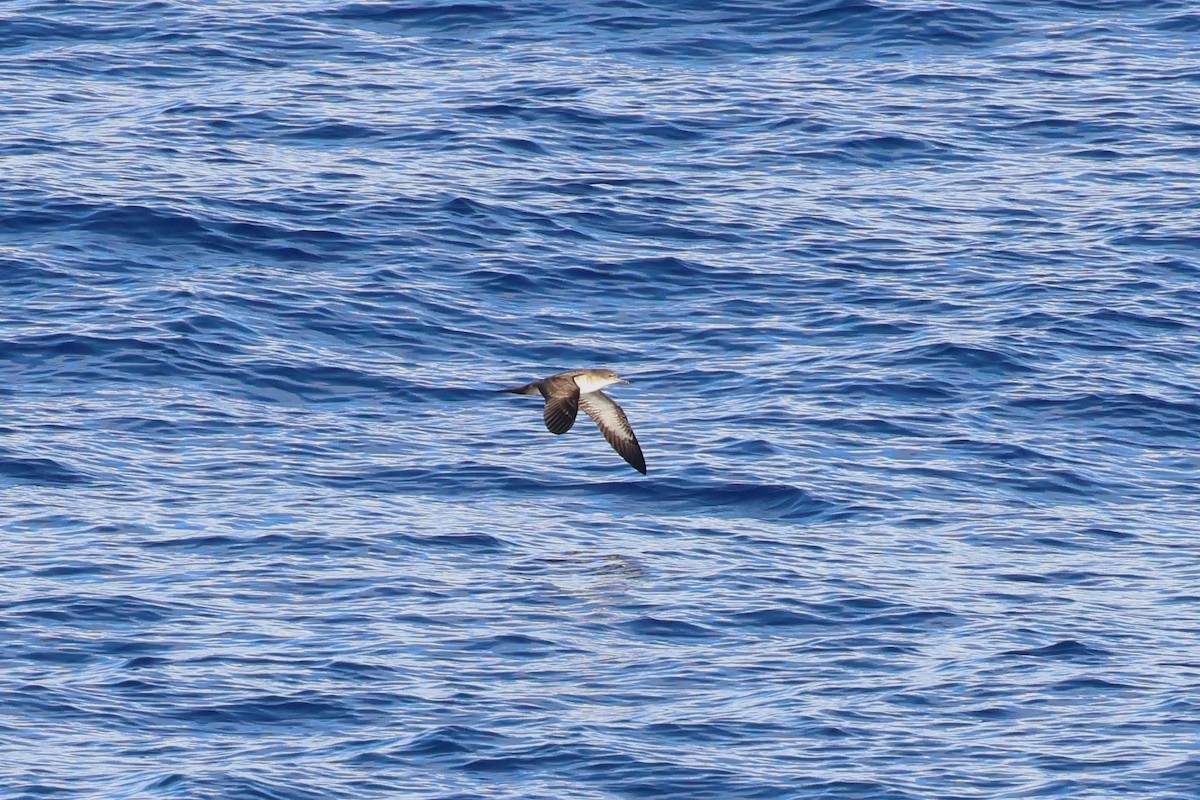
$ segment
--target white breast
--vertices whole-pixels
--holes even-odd
[[[581,393],[587,393],[597,391],[615,382],[608,378],[601,378],[589,375],[578,375],[573,378],[579,387]]]

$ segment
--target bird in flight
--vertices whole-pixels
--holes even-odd
[[[636,437],[622,408],[600,390],[610,385],[630,382],[619,377],[615,371],[607,369],[580,369],[560,373],[522,386],[499,391],[524,395],[542,395],[545,399],[543,418],[548,431],[557,435],[564,434],[572,428],[580,407],[591,417],[614,450],[635,469],[645,475],[647,471],[643,454]]]

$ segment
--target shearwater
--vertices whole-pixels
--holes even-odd
[[[545,399],[543,418],[548,431],[557,435],[564,434],[573,427],[579,407],[583,409],[595,422],[611,446],[635,469],[645,475],[647,471],[642,450],[622,408],[600,390],[610,385],[630,382],[619,377],[615,371],[608,369],[579,369],[560,373],[522,386],[498,391],[526,395],[542,395]]]

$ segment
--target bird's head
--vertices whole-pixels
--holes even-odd
[[[591,369],[575,377],[581,392],[585,393],[599,390],[609,385],[621,383],[629,383],[629,381],[621,378],[613,369]]]

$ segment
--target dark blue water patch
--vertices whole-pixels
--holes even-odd
[[[796,629],[804,631],[826,629],[835,629],[841,632],[861,632],[879,629],[900,631],[940,629],[955,624],[958,615],[938,609],[906,609],[888,610],[881,613],[864,613],[864,608],[855,608],[852,600],[834,604],[805,604],[802,610],[773,608],[735,614],[730,621],[738,629]],[[892,605],[884,603],[882,609]]]
[[[1110,329],[1115,328],[1129,334],[1136,334],[1140,331],[1146,329],[1165,331],[1185,331],[1193,327],[1184,321],[1161,315],[1144,314],[1126,310],[1104,309],[1086,314],[1083,318],[1109,324]]]
[[[894,135],[852,137],[829,143],[825,148],[802,151],[800,157],[815,161],[827,161],[839,164],[869,166],[881,168],[889,166],[902,167],[970,160],[971,157],[947,143]]]
[[[1107,661],[1113,654],[1107,650],[1096,646],[1090,646],[1073,639],[1066,639],[1043,647],[1005,651],[1001,656],[1027,658],[1041,660],[1086,663],[1097,663]]]
[[[680,620],[643,616],[621,624],[621,628],[640,638],[690,641],[711,639],[721,636],[720,632],[708,627]]]
[[[42,44],[75,45],[81,42],[107,42],[134,38],[148,30],[146,25],[103,23],[97,21],[85,22],[53,17],[42,12],[37,15],[5,14],[3,31],[0,35],[0,50],[16,50]]]
[[[996,579],[1011,582],[1049,585],[1068,584],[1090,584],[1104,580],[1106,576],[1084,571],[1064,570],[1058,570],[1042,574],[1016,573],[999,573],[994,576]]]
[[[53,486],[69,486],[89,484],[93,479],[90,475],[82,471],[68,466],[53,459],[41,457],[23,457],[12,453],[12,451],[0,448],[0,484],[7,485],[27,484]]]
[[[717,452],[733,458],[753,458],[769,456],[776,456],[785,454],[786,450],[773,442],[762,439],[745,439],[729,437],[717,442]]]
[[[1077,471],[1063,468],[1055,469],[1040,468],[1035,471],[1016,471],[1009,473],[995,473],[979,479],[981,483],[990,486],[1001,487],[1016,491],[1025,496],[1041,496],[1047,499],[1057,496],[1100,497],[1119,488],[1119,484],[1093,480]]]
[[[1059,459],[1028,446],[1017,444],[968,438],[955,438],[943,441],[945,445],[978,458],[983,458],[1009,464],[1053,464],[1060,463]]]
[[[678,58],[730,58],[740,54],[747,55],[759,52],[763,49],[754,39],[731,37],[720,31],[710,34],[682,35],[657,43],[648,43],[633,37],[628,44],[611,46],[608,51],[615,54],[629,54],[667,60]],[[635,30],[645,26],[645,20],[631,26],[627,17],[616,16],[601,22],[614,31]]]
[[[304,126],[281,133],[282,138],[314,141],[326,143],[348,141],[355,142],[363,140],[381,139],[385,135],[383,131],[372,127],[340,122]]]
[[[49,596],[8,604],[7,610],[22,620],[105,627],[115,623],[122,623],[146,625],[159,623],[179,615],[183,609],[131,596],[83,597],[67,595],[63,596]]]
[[[1061,773],[1065,772],[1084,773],[1100,771],[1113,768],[1128,767],[1137,761],[1133,759],[1113,757],[1104,759],[1071,757],[1045,754],[1039,754],[1032,760],[1037,766],[1051,773]]]
[[[865,382],[853,379],[836,383],[837,394],[843,397],[884,398],[924,405],[958,400],[960,393],[958,389],[951,381],[900,375],[895,376],[883,376],[876,382]]]
[[[1049,5],[1054,8],[1091,12],[1102,11],[1106,12],[1128,10],[1129,6],[1119,0],[1097,0],[1093,3],[1086,0],[1051,0]],[[1187,9],[1189,5],[1188,0],[1144,0],[1139,5],[1143,11],[1159,13]],[[1037,0],[1033,0],[1032,5],[1036,6],[1041,4]]]
[[[384,682],[394,680],[397,674],[397,667],[386,664],[365,663],[347,659],[337,659],[330,662],[322,668],[335,678],[346,678],[359,683],[365,683]]]
[[[153,659],[157,657],[145,654],[168,653],[175,648],[175,643],[171,641],[149,638],[139,632],[135,632],[127,635],[139,638],[112,639],[106,641],[100,649],[105,654],[127,658],[145,658]],[[158,658],[159,661],[166,661],[166,658]],[[187,608],[188,612],[194,609]]]
[[[464,533],[460,534],[446,534],[430,536],[416,536],[404,534],[393,538],[406,544],[413,545],[423,550],[427,548],[443,548],[451,550],[460,550],[468,552],[491,552],[506,549],[509,545],[502,539],[487,534],[475,533]]]
[[[646,739],[652,741],[661,739],[708,744],[736,744],[748,734],[780,738],[792,735],[795,731],[788,726],[761,722],[738,721],[687,722],[665,722],[646,724],[640,732]],[[828,737],[833,732],[821,731],[821,737]]]
[[[532,659],[541,658],[562,654],[578,654],[585,651],[532,636],[520,634],[499,634],[494,636],[480,637],[454,642],[446,642],[445,647],[466,652],[483,652],[505,658]]]
[[[1171,787],[1181,799],[1186,798],[1200,779],[1200,758],[1192,756],[1183,759],[1170,767],[1165,768],[1155,773],[1153,782],[1148,780],[1148,784],[1156,789],[1160,786]]]
[[[1200,246],[1200,236],[1187,234],[1177,234],[1156,231],[1115,237],[1112,243],[1117,246],[1151,250],[1152,252],[1159,249],[1171,251],[1178,250],[1189,253],[1195,253]]]
[[[152,670],[169,665],[172,659],[156,656],[139,655],[131,658],[122,665],[122,668],[128,670],[139,670],[143,669]]]
[[[211,234],[205,225],[193,215],[165,209],[159,209],[142,205],[125,205],[121,206],[104,206],[89,210],[81,216],[79,225],[86,230],[123,237],[144,243],[159,243],[165,239],[197,243],[220,250],[233,248],[233,242],[226,243]],[[85,209],[69,209],[73,216]],[[65,216],[68,209],[61,209]]]
[[[444,228],[440,225],[423,228],[432,234],[445,229],[453,241],[464,242],[463,237],[474,236],[478,245],[484,245],[487,241],[507,236],[507,232],[529,227],[536,229],[549,236],[571,240],[590,241],[594,239],[593,235],[577,226],[569,224],[561,217],[555,217],[533,211],[516,204],[508,204],[459,196],[455,196],[441,204],[440,209],[451,217],[452,224]]]
[[[161,327],[190,341],[195,342],[207,348],[216,348],[227,354],[237,350],[229,344],[231,339],[236,342],[243,342],[257,337],[260,332],[245,322],[232,319],[225,315],[208,312],[191,313],[181,308],[177,310],[172,309],[172,318],[164,322]]]
[[[1135,684],[1120,682],[1092,676],[1085,676],[1072,678],[1055,683],[1050,687],[1053,691],[1088,694],[1107,695],[1118,693],[1137,691],[1140,687]]]
[[[745,612],[735,615],[731,621],[738,628],[748,627],[769,628],[825,628],[841,625],[839,621],[819,614],[798,612],[787,609],[765,609],[760,611]]]
[[[962,370],[968,370],[974,374],[995,375],[999,376],[1035,371],[1036,367],[1027,363],[1028,359],[991,347],[944,342],[936,344],[922,345],[891,354],[894,357],[913,365],[927,365]]]
[[[518,295],[522,294],[541,295],[544,291],[544,283],[515,270],[496,266],[489,268],[476,269],[463,274],[464,281],[491,292],[501,294]]]
[[[427,29],[433,32],[444,33],[464,27],[468,27],[477,32],[479,27],[494,23],[511,23],[530,10],[519,5],[471,2],[452,2],[421,4],[367,3],[358,2],[339,5],[319,13],[323,17],[354,22],[385,23],[394,24],[407,29]]]
[[[963,715],[980,721],[989,722],[1004,721],[1018,719],[1022,716],[1021,712],[1010,707],[992,706],[982,708],[968,709],[962,712]]]
[[[83,358],[96,359],[136,355],[168,361],[177,353],[164,342],[132,336],[116,336],[108,337],[62,333],[45,333],[2,342],[7,356],[18,363],[44,368],[46,359],[58,359],[76,361]]]
[[[917,428],[906,426],[893,421],[881,419],[847,419],[843,418],[833,419],[812,418],[802,420],[804,425],[812,429],[823,429],[885,438],[890,437],[921,437],[930,435]]]
[[[170,715],[191,725],[202,725],[214,730],[229,729],[261,729],[277,726],[319,730],[333,724],[354,724],[358,718],[356,707],[344,698],[306,689],[291,696],[267,695],[243,698],[235,702],[193,707],[180,707]]]
[[[581,131],[608,131],[610,139],[558,139],[559,146],[568,145],[598,147],[607,150],[618,147],[640,149],[659,146],[663,143],[692,142],[707,137],[706,128],[698,130],[684,123],[651,115],[620,113],[599,110],[586,104],[578,103],[569,95],[553,97],[543,95],[536,99],[524,99],[514,96],[493,97],[489,102],[464,105],[460,112],[468,116],[506,119],[521,123],[535,131],[543,131],[543,137],[548,139],[551,131],[575,128]]]
[[[1086,528],[1076,533],[1067,533],[1037,536],[1034,540],[1039,545],[1056,549],[1069,550],[1109,550],[1113,545],[1137,540],[1137,534],[1130,531],[1111,530],[1107,528]]]
[[[0,269],[5,277],[5,288],[13,297],[34,296],[42,292],[53,289],[75,276],[72,269],[53,266],[23,253],[19,256],[0,255]],[[0,226],[4,225],[4,217],[0,214]]]
[[[1007,402],[1013,407],[1049,412],[1068,418],[1096,422],[1103,421],[1105,426],[1134,430],[1149,437],[1159,438],[1189,435],[1200,429],[1200,403],[1183,400],[1172,400],[1136,392],[1118,392],[1099,394],[1090,392],[1057,397],[1038,396],[1018,398]]]
[[[680,183],[665,176],[647,175],[631,175],[626,173],[605,172],[598,174],[582,176],[565,179],[559,176],[550,175],[536,179],[518,177],[510,181],[505,188],[514,199],[524,198],[532,194],[546,194],[577,198],[619,196],[622,192],[646,190],[668,193],[684,189]]]
[[[836,504],[816,498],[804,490],[793,486],[728,482],[711,480],[695,481],[676,481],[661,480],[653,482],[637,482],[589,483],[586,490],[664,504],[673,510],[700,514],[725,513],[768,519],[791,520],[796,521],[817,518],[836,509]]]
[[[169,242],[194,247],[210,252],[237,255],[251,251],[286,262],[312,262],[328,252],[342,250],[354,241],[339,232],[216,216],[196,208],[186,211],[163,205],[98,203],[92,204],[57,200],[42,201],[35,205],[23,204],[0,209],[0,230],[27,233],[49,228],[70,230],[93,234],[135,245],[157,247]]]
[[[426,730],[403,742],[391,743],[384,747],[374,747],[369,751],[356,754],[351,761],[377,765],[410,763],[414,758],[422,760],[438,760],[467,755],[501,747],[511,742],[511,737],[489,730],[463,725],[445,725]]]
[[[798,789],[808,796],[832,800],[919,800],[925,796],[899,789],[887,782],[864,779],[857,780],[849,779],[834,779],[832,780],[806,780],[798,783]]]
[[[344,403],[352,399],[355,393],[364,393],[369,395],[398,394],[404,389],[393,379],[351,368],[315,363],[289,363],[258,361],[239,363],[237,369],[226,373],[231,377],[235,377],[246,387],[257,390],[271,390],[281,396],[294,397],[315,403],[323,402]]]
[[[490,141],[500,148],[514,153],[538,155],[547,155],[549,151],[546,147],[530,138],[508,136],[504,137],[496,137]]]
[[[578,775],[585,783],[625,797],[644,798],[688,797],[700,800],[734,797],[753,799],[783,797],[793,788],[744,777],[728,769],[685,763],[650,756],[640,757],[628,752],[607,749],[571,739],[552,743],[513,745],[497,748],[491,756],[469,760],[461,767],[468,772],[496,776],[516,776],[542,774]]]
[[[619,209],[565,211],[559,218],[602,241],[614,235],[626,235],[648,242],[670,242],[681,248],[690,244],[737,244],[744,241],[739,225],[718,219],[691,219],[674,221],[653,208],[642,212]]]
[[[15,654],[16,658],[42,664],[61,666],[76,666],[83,665],[96,660],[97,656],[90,648],[70,647],[61,647],[57,648],[36,648]],[[77,716],[88,716],[81,710]]]
[[[602,287],[606,286],[625,291],[638,290],[644,297],[663,298],[695,290],[701,286],[710,291],[721,286],[743,286],[751,276],[748,271],[735,267],[723,266],[719,268],[713,265],[671,256],[667,257],[610,262],[585,262],[566,267],[556,273],[568,287],[583,285]]]
[[[172,772],[148,781],[135,791],[146,793],[149,797],[211,797],[218,796],[244,798],[248,800],[329,800],[330,796],[327,790],[313,789],[311,782],[299,778],[283,779],[274,776],[266,777],[244,774],[241,770],[212,768],[196,773],[182,773]]]
[[[205,534],[165,536],[161,533],[146,537],[139,537],[138,546],[150,550],[176,550],[200,553],[211,552],[240,557],[251,555],[272,555],[289,554],[311,556],[336,556],[342,554],[368,554],[380,552],[384,546],[378,542],[350,536],[333,537],[321,532],[290,531],[286,532],[267,530],[261,533],[236,534]],[[271,520],[265,520],[259,516],[248,516],[244,527],[258,527],[271,524]]]
[[[613,50],[664,58],[728,57],[753,52],[771,54],[795,51],[828,51],[840,44],[853,47],[865,45],[888,46],[925,45],[947,47],[991,43],[1007,35],[1010,17],[987,11],[954,7],[902,10],[863,0],[829,0],[819,3],[784,3],[769,7],[732,2],[715,3],[705,2],[687,3],[688,14],[671,13],[639,3],[611,3],[612,13],[594,20],[591,25],[623,36]]]
[[[110,563],[106,564],[91,562],[83,562],[65,563],[61,561],[55,565],[30,571],[34,577],[49,579],[89,578],[118,575],[128,569],[125,565]]]
[[[1171,16],[1155,19],[1146,23],[1148,27],[1161,30],[1183,33],[1200,33],[1200,13],[1183,13]]]

